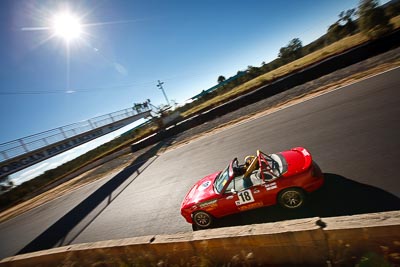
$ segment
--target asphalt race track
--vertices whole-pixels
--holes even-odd
[[[191,231],[191,227],[180,215],[180,204],[184,196],[195,181],[210,173],[223,168],[236,156],[242,161],[244,156],[255,153],[256,149],[271,153],[302,145],[309,149],[325,174],[326,180],[324,187],[310,196],[306,207],[302,210],[287,212],[275,206],[251,211],[219,220],[216,227],[268,222],[314,216],[327,217],[400,209],[400,184],[398,170],[400,163],[400,68],[393,70],[260,118],[231,127],[161,154],[157,154],[166,144],[159,144],[148,150],[130,166],[121,172],[86,186],[17,217],[0,224],[0,258],[62,245],[130,237]]]

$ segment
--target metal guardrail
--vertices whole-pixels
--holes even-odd
[[[40,133],[0,144],[0,162],[4,161],[47,146],[58,142],[101,127],[136,115],[150,110],[150,108],[143,107],[140,109],[129,108],[104,115],[100,116],[84,121],[67,125]]]

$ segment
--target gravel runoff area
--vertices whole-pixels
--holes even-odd
[[[177,135],[168,141],[158,153],[161,154],[163,151],[172,149],[208,134],[212,133],[226,127],[230,127],[234,125],[275,111],[298,102],[301,102],[320,94],[327,92],[381,72],[400,66],[400,47],[390,51],[355,64],[301,85],[294,87],[276,95],[241,108],[235,111],[195,127]],[[88,183],[100,179],[116,174],[132,163],[140,155],[152,147],[148,147],[139,151],[123,155],[107,162],[72,179],[44,193],[0,213],[0,222],[6,220],[69,192],[83,186]]]

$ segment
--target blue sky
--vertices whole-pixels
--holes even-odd
[[[329,26],[337,20],[340,12],[357,6],[357,0],[295,1],[284,0],[280,1],[255,0],[241,1],[228,0],[182,1],[127,1],[110,0],[96,1],[53,1],[25,0],[12,1],[2,0],[0,4],[0,53],[1,57],[0,74],[0,113],[2,126],[0,137],[1,143],[130,107],[135,102],[142,102],[149,98],[156,105],[166,103],[162,94],[156,87],[157,80],[165,81],[164,87],[169,98],[181,103],[203,90],[216,85],[219,74],[229,78],[240,70],[245,70],[249,65],[260,66],[263,61],[268,62],[276,58],[280,47],[285,46],[292,38],[300,38],[304,45],[324,34]],[[68,55],[65,41],[57,37],[49,38],[52,34],[51,30],[25,30],[34,28],[41,29],[48,27],[51,16],[66,8],[81,17],[81,22],[85,25],[83,37],[69,44]],[[95,147],[97,142],[86,147]],[[65,161],[58,158],[57,162]]]

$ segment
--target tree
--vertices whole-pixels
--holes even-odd
[[[385,13],[388,17],[394,17],[399,15],[400,13],[400,1],[395,1],[397,2],[393,2],[386,8]]]
[[[8,175],[7,176],[1,177],[0,180],[0,191],[5,191],[9,189],[14,186],[14,182],[11,180],[10,179]]]
[[[219,82],[217,83],[221,83],[225,81],[227,79],[225,77],[221,75],[222,76],[219,76],[217,81]]]
[[[327,35],[327,43],[332,43],[337,41],[349,35],[350,35],[354,34],[357,30],[357,26],[353,19],[353,18],[355,14],[355,9],[350,9],[346,11],[342,11],[339,15],[339,20],[337,21],[328,28]]]
[[[299,38],[295,38],[291,40],[287,46],[281,48],[279,51],[278,57],[284,61],[286,63],[293,61],[301,57],[302,55],[302,48],[303,48],[301,40]]]
[[[252,78],[254,78],[260,75],[261,73],[260,68],[249,65],[247,69],[247,74]]]
[[[337,41],[343,38],[344,37],[342,33],[342,26],[337,22],[333,23],[328,29],[327,36],[327,41],[328,43],[332,43]]]
[[[354,15],[356,14],[356,10],[354,9],[350,9],[346,11],[342,11],[339,15],[339,18],[338,23],[343,26],[342,29],[342,35],[347,36],[355,33],[357,29],[357,26],[353,19]]]
[[[6,176],[4,176],[0,178],[0,183],[8,183],[10,180],[8,175]]]
[[[303,55],[305,55],[311,53],[324,47],[326,44],[327,35],[325,35],[321,37],[307,45],[308,46],[303,47]]]
[[[361,0],[359,4],[358,12],[359,18],[359,27],[362,33],[366,35],[371,38],[377,38],[387,33],[392,30],[392,26],[389,21],[389,18],[385,14],[384,10],[379,6],[377,0]]]

